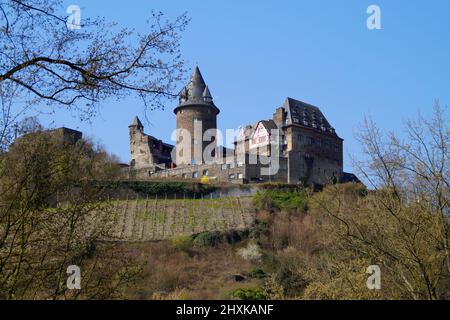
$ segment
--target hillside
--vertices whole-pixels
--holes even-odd
[[[251,198],[241,198],[205,199],[182,199],[178,200],[168,199],[124,200],[114,201],[114,208],[115,222],[113,232],[114,238],[110,240],[123,241],[145,241],[171,239],[174,235],[190,235],[208,231],[244,230],[253,226],[255,221],[255,211],[251,204]]]

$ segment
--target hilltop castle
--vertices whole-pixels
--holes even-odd
[[[144,127],[137,116],[129,127],[130,135],[131,163],[128,170],[130,179],[159,179],[163,178],[182,179],[200,179],[205,176],[212,180],[239,183],[245,183],[263,181],[273,181],[322,185],[345,178],[347,174],[343,173],[343,140],[337,134],[318,107],[287,97],[282,106],[275,109],[272,119],[261,120],[240,129],[233,149],[227,149],[216,144],[217,117],[220,112],[219,108],[214,104],[212,95],[201,74],[200,69],[196,67],[189,82],[179,93],[179,103],[174,110],[176,117],[176,145],[171,145],[144,133]],[[276,170],[271,170],[276,160]]]

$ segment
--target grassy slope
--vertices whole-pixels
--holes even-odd
[[[176,235],[187,235],[196,234],[205,231],[212,231],[243,230],[253,226],[255,218],[254,210],[251,204],[251,198],[225,198],[223,199],[188,199],[172,200],[158,199],[140,200],[114,201],[113,214],[116,220],[113,240],[122,241],[146,241],[170,239]]]

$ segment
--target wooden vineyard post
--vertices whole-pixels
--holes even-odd
[[[154,209],[152,213],[152,239],[154,240],[156,239],[156,235],[157,219],[157,214],[158,200],[158,196],[156,193],[154,204]]]
[[[147,211],[148,209],[148,203],[149,197],[147,193],[144,210],[142,216],[141,227],[140,229],[139,240],[141,240],[145,237],[144,236],[146,229],[148,217]]]
[[[126,221],[126,217],[128,209],[129,194],[127,190],[127,194],[124,208],[123,213],[123,217],[121,225],[120,240],[123,240],[123,238],[125,231]]]
[[[182,211],[183,216],[182,217],[182,233],[184,234],[186,226],[187,211],[186,208],[186,193],[184,193],[183,203],[182,208],[183,208]]]

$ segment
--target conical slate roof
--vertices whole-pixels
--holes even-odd
[[[212,107],[218,114],[220,111],[214,104],[212,96],[208,87],[205,82],[198,66],[196,66],[191,76],[189,83],[183,88],[179,94],[179,105],[174,109],[175,114],[180,107],[191,106],[195,105],[200,106]]]
[[[189,84],[187,85],[187,89],[188,99],[193,100],[202,100],[203,96],[203,93],[206,87],[206,84],[204,80],[198,67],[199,66],[196,66],[190,80]]]
[[[134,126],[135,127],[142,127],[143,129],[143,126],[140,120],[137,116],[135,116],[133,122],[128,126],[130,127]]]
[[[212,99],[213,99],[208,86],[206,86],[204,91],[203,93],[203,97],[204,101],[209,102],[207,101],[212,101]]]

